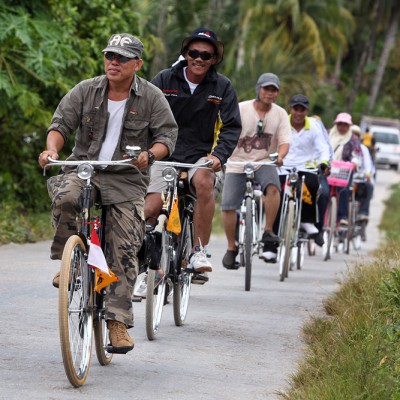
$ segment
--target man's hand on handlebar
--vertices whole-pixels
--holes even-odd
[[[49,159],[47,158],[51,157],[53,159],[58,159],[59,157],[58,153],[55,151],[49,150],[45,150],[39,155],[38,160],[39,164],[42,168],[49,163]]]
[[[205,161],[211,160],[212,162],[212,164],[208,167],[210,168],[215,172],[217,172],[221,170],[221,164],[220,159],[212,155],[208,155],[210,156],[207,156]]]
[[[133,165],[140,170],[143,170],[147,168],[148,164],[148,155],[147,151],[141,151],[137,156],[132,154],[124,154],[123,157],[125,159],[131,158],[132,159],[131,164]]]

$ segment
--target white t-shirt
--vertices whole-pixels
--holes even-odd
[[[191,93],[192,95],[194,91],[197,88],[198,84],[192,83],[192,82],[188,80],[186,73],[186,71],[187,67],[184,67],[183,71],[185,79],[187,82],[189,86]]]
[[[242,123],[242,131],[236,147],[228,161],[245,161],[249,162],[260,161],[268,161],[268,155],[277,151],[279,146],[286,143],[291,143],[292,135],[288,114],[283,108],[273,103],[271,109],[267,112],[263,121],[263,134],[259,138],[257,134],[257,126],[260,119],[258,114],[254,107],[254,100],[247,100],[239,103],[240,114]],[[243,172],[243,166],[231,166],[227,165],[226,172]]]
[[[103,161],[108,161],[112,160],[117,144],[118,144],[121,133],[122,122],[125,106],[127,99],[120,101],[116,101],[108,100],[108,105],[109,117],[107,129],[106,136],[101,148],[98,160]]]

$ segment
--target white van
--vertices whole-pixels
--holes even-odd
[[[375,165],[386,165],[390,167],[390,168],[399,169],[400,163],[400,132],[398,128],[394,127],[379,126],[375,125],[370,125],[370,132],[372,133],[375,140]]]

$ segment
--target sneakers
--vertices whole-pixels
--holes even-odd
[[[317,234],[319,232],[318,230],[313,223],[303,223],[303,221],[300,225],[300,226],[306,233],[310,235],[315,234]]]
[[[268,242],[271,243],[279,243],[281,240],[274,232],[270,231],[264,231],[263,235],[261,240],[264,244]]]
[[[107,322],[107,326],[109,330],[110,345],[107,350],[111,353],[125,354],[134,348],[134,341],[129,335],[126,328],[125,324],[117,321],[109,320]]]
[[[358,218],[359,221],[364,222],[368,222],[369,218],[367,215],[359,215]]]
[[[348,220],[346,219],[340,219],[339,224],[339,225],[346,226],[348,225]]]
[[[262,259],[266,262],[269,263],[276,263],[277,259],[277,247],[278,247],[276,243],[272,243],[266,242],[263,247],[263,252],[260,257]]]
[[[239,268],[240,266],[240,264],[235,260],[237,255],[238,255],[238,251],[237,249],[235,250],[227,250],[223,258],[222,263],[225,268],[230,270],[235,269],[235,270]]]
[[[188,269],[192,270],[195,272],[212,272],[212,267],[210,262],[208,261],[207,256],[202,246],[195,246],[195,252],[190,256],[189,260],[189,264],[187,268]]]
[[[147,271],[143,273],[142,273],[138,276],[136,281],[135,284],[133,294],[134,297],[146,298],[147,292],[147,279],[148,275]]]
[[[148,275],[147,271],[145,272],[140,274],[137,279],[134,288],[133,296],[136,297],[141,297],[139,298],[145,299],[147,294],[147,281]],[[161,269],[156,271],[155,276],[155,280],[156,284],[160,282],[164,276],[164,271]]]

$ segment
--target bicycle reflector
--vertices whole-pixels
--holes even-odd
[[[92,165],[88,164],[82,164],[78,166],[77,171],[78,177],[83,180],[91,178],[93,176],[94,168]]]
[[[177,176],[177,172],[176,172],[175,168],[169,167],[167,167],[163,170],[162,175],[165,181],[170,182],[174,181],[175,180]]]

